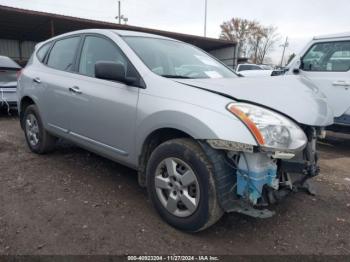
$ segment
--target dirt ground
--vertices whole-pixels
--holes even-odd
[[[350,136],[331,134],[327,140],[320,143],[321,159],[321,175],[314,180],[319,194],[315,197],[304,194],[293,195],[277,207],[277,215],[271,219],[259,220],[236,214],[225,215],[216,225],[201,233],[189,234],[178,231],[165,224],[157,215],[147,199],[146,191],[138,186],[136,172],[66,143],[60,143],[55,152],[44,156],[38,156],[30,153],[25,143],[17,118],[1,114],[0,119],[0,254],[168,254],[199,254],[223,255],[228,254],[334,254],[350,254]]]

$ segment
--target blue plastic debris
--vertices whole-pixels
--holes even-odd
[[[237,174],[237,194],[244,198],[248,198],[252,204],[256,205],[258,201],[262,196],[263,187],[266,185],[276,189],[278,189],[277,170],[277,166],[272,159],[262,154],[242,154],[239,163]]]

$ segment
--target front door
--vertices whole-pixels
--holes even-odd
[[[135,127],[139,89],[138,87],[129,86],[123,83],[99,79],[95,78],[95,64],[99,61],[104,61],[119,62],[125,65],[129,76],[135,76],[136,71],[115,43],[105,37],[93,35],[87,35],[85,37],[77,67],[78,72],[76,81],[71,86],[73,95],[70,109],[71,125],[70,133],[73,139],[97,152],[116,159],[127,162],[128,157],[134,147]]]
[[[334,112],[335,117],[339,117],[345,114],[350,108],[350,41],[335,41],[333,42],[327,42],[315,43],[304,56],[302,59],[301,68],[301,74],[312,80],[321,90],[326,96],[329,103]]]

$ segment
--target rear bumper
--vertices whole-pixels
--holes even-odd
[[[350,134],[350,125],[339,125],[335,124],[335,125],[330,126],[326,129],[329,131],[337,132],[339,133],[343,133]]]
[[[11,107],[16,106],[17,106],[17,93],[16,88],[0,88],[0,106],[6,106],[8,103]]]
[[[349,114],[345,114],[339,117],[334,119],[335,126],[336,125],[341,125],[350,126],[350,116]]]
[[[327,127],[327,130],[337,132],[346,133],[350,133],[350,115],[347,114],[340,117],[334,119],[334,125]]]

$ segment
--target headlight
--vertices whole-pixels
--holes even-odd
[[[292,121],[285,117],[279,114],[261,107],[245,103],[232,103],[227,106],[227,109],[241,120],[249,129],[261,147],[268,149],[285,150],[293,151],[301,148],[305,146],[307,142],[306,136],[302,129]]]

